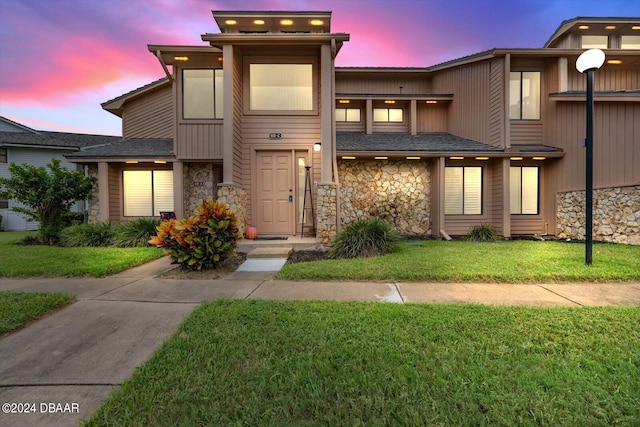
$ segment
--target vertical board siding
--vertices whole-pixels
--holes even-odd
[[[176,158],[181,159],[217,160],[222,158],[222,123],[200,123],[196,124],[180,123],[178,126],[178,141],[176,145]]]
[[[432,89],[430,79],[423,73],[404,73],[400,72],[382,73],[377,73],[365,72],[361,73],[336,70],[335,75],[335,90],[337,94],[412,94],[423,94],[430,93]]]
[[[109,220],[113,223],[118,223],[122,221],[122,177],[122,169],[120,165],[109,163],[108,166],[108,175],[109,197]]]
[[[173,91],[171,85],[166,85],[157,90],[142,97],[129,101],[123,106],[122,123],[123,138],[174,138],[174,127],[175,113],[173,105]]]
[[[498,233],[503,233],[503,193],[503,163],[501,159],[499,159],[492,163],[488,174],[491,173],[491,181],[488,187],[491,196],[490,199],[490,204],[487,208],[491,226],[500,232]]]
[[[640,184],[640,105],[630,103],[596,102],[595,107],[594,140],[594,188],[600,188]],[[549,130],[548,144],[563,148],[567,155],[559,162],[557,177],[557,191],[563,192],[585,189],[585,154],[582,145],[585,136],[586,116],[584,103],[574,102],[556,102],[555,117]]]
[[[418,101],[417,114],[417,133],[438,132],[447,132],[447,118],[448,104],[437,104],[429,105],[419,102]]]
[[[594,84],[594,88],[595,92],[602,91],[636,90],[640,89],[640,72],[636,69],[625,68],[620,66],[606,64],[595,73]],[[586,91],[586,79],[585,75],[580,73],[573,67],[569,67],[568,86],[568,91]]]
[[[250,166],[251,161],[249,156],[243,163],[243,99],[243,57],[241,49],[234,49],[233,68],[233,97],[234,101],[233,110],[233,117],[226,119],[227,126],[233,126],[233,179],[236,184],[242,183],[244,178],[244,169]],[[247,211],[247,220],[251,221],[250,213],[251,211],[251,200],[249,196]],[[251,187],[242,185],[245,190]]]
[[[456,135],[496,146],[500,146],[497,141],[489,139],[490,83],[490,73],[491,63],[487,61],[475,63],[441,71],[433,77],[433,89],[435,93],[454,93],[454,98],[448,110],[448,132]]]

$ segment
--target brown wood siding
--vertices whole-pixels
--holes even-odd
[[[241,184],[243,180],[245,165],[250,168],[250,157],[243,161],[243,136],[242,132],[243,126],[243,98],[242,94],[243,86],[242,75],[243,69],[243,60],[242,51],[234,49],[234,57],[233,94],[234,98],[233,113],[233,117],[226,120],[227,126],[233,126],[233,161],[234,165],[233,172],[233,179],[236,184]],[[244,186],[245,190],[250,187]],[[248,202],[250,205],[250,198]]]
[[[108,164],[109,200],[109,221],[115,224],[122,221],[122,168],[116,164]]]
[[[176,158],[183,160],[191,159],[206,160],[217,160],[222,158],[222,122],[217,123],[196,123],[198,124],[180,123],[178,126],[178,144],[176,144]]]
[[[638,185],[640,181],[640,105],[629,103],[597,102],[595,106],[594,141],[594,188],[601,188],[632,185]],[[580,102],[556,102],[550,120],[547,144],[563,148],[567,155],[558,163],[557,188],[560,192],[585,189],[585,155],[582,143],[585,136],[585,105]]]
[[[510,120],[510,132],[511,144],[533,144],[542,145],[544,144],[543,129],[543,124],[541,120]]]
[[[504,60],[497,59],[490,62],[489,104],[489,126],[488,143],[494,146],[505,146],[505,127],[504,82]]]
[[[594,91],[640,90],[640,71],[623,65],[613,65],[605,63],[602,68],[595,73],[594,86]],[[578,72],[572,65],[573,61],[569,59],[568,82],[568,91],[585,91],[586,87],[586,79],[585,75]]]
[[[123,107],[122,120],[123,138],[174,138],[174,123],[173,90],[170,84],[142,97],[128,101]]]
[[[434,104],[425,104],[424,101],[418,101],[417,110],[417,133],[434,132],[447,132],[447,117],[449,105],[444,103]]]
[[[489,224],[497,230],[501,235],[503,232],[503,224],[502,220],[503,214],[504,193],[503,178],[503,161],[500,159],[491,162],[487,175],[491,175],[490,185],[488,186],[490,198],[488,199],[489,203],[486,208],[489,218]]]
[[[361,73],[353,72],[342,72],[338,69],[335,74],[335,90],[337,94],[403,94],[422,94],[431,93],[431,86],[430,79],[423,73],[377,73],[365,72]],[[402,93],[400,87],[400,86],[402,86]]]
[[[438,93],[453,93],[454,99],[449,108],[447,126],[448,132],[463,137],[489,144],[494,144],[498,142],[489,138],[490,108],[490,74],[491,64],[488,60],[441,71],[433,77],[433,92]]]

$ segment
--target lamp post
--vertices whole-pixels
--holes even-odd
[[[581,73],[586,73],[587,78],[586,97],[586,138],[585,142],[586,154],[586,210],[585,241],[586,245],[585,250],[585,262],[588,266],[592,264],[593,224],[593,145],[594,99],[594,88],[593,86],[595,70],[599,69],[603,64],[605,60],[605,55],[603,51],[599,49],[589,49],[581,54],[576,62],[576,69]]]

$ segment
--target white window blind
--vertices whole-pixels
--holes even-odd
[[[154,212],[154,216],[159,216],[161,211],[174,211],[173,196],[173,171],[169,170],[157,170],[153,172],[153,192]]]
[[[281,111],[308,111],[313,110],[313,69],[312,64],[250,64],[250,110]]]
[[[511,214],[539,214],[539,167],[510,167],[510,208]]]
[[[152,175],[151,171],[138,171],[128,170],[123,172],[123,188],[124,216],[152,216]]]
[[[463,167],[445,167],[445,214],[463,214]]]
[[[464,167],[464,214],[482,214],[482,167]]]
[[[482,213],[482,167],[445,167],[445,214],[452,215],[458,214],[473,215]]]

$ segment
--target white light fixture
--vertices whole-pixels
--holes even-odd
[[[317,142],[315,143],[314,143],[313,147],[314,151],[318,152],[321,151],[321,142]]]
[[[374,159],[379,160],[386,160],[389,158],[386,156],[377,156],[375,157],[374,158]]]
[[[165,164],[168,163],[164,160],[155,160],[154,163],[157,164]]]
[[[589,49],[582,53],[578,58],[576,62],[576,68],[581,74],[588,70],[593,70],[598,69],[602,66],[605,61],[605,54],[602,50],[598,49]]]
[[[353,160],[357,158],[354,156],[343,156],[340,158],[347,160]]]

